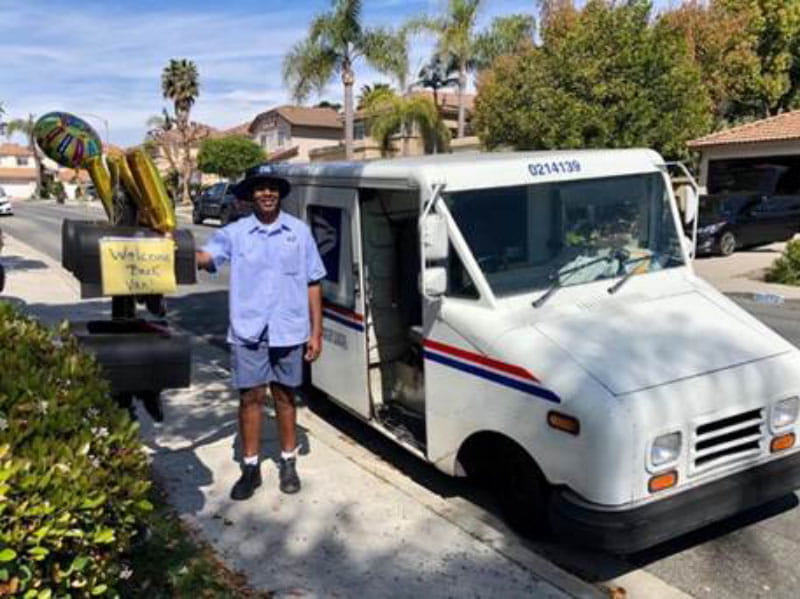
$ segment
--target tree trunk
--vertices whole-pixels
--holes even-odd
[[[34,131],[35,123],[33,114],[29,114],[28,130],[29,130],[28,138],[29,148],[33,154],[33,158],[36,174],[36,187],[34,193],[37,198],[41,198],[43,184],[42,183],[42,174],[41,161],[37,149],[34,136]]]
[[[467,79],[465,65],[461,65],[459,69],[458,86],[458,124],[457,137],[460,138],[464,137],[465,133],[465,102],[464,93]]]
[[[342,76],[342,80],[344,87],[345,137],[345,159],[349,161],[353,159],[353,146],[354,136],[353,123],[354,119],[353,100],[353,95],[354,75],[349,65],[344,66]]]
[[[432,87],[434,105],[436,116],[440,115],[440,112],[438,98],[438,85],[434,84]],[[433,140],[433,155],[438,154],[438,135],[434,135]]]

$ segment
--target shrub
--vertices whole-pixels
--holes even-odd
[[[775,261],[767,272],[765,278],[769,282],[780,283],[790,285],[800,285],[800,240],[793,240],[788,242],[782,255]]]
[[[74,338],[67,334],[66,324],[54,332],[15,311],[9,304],[0,304],[0,596],[7,594],[28,598],[70,597],[117,595],[113,588],[121,572],[120,556],[129,548],[133,536],[152,507],[146,498],[149,487],[147,461],[138,441],[136,426],[114,402],[94,360],[80,351]]]

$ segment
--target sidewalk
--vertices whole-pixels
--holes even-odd
[[[193,345],[193,387],[164,393],[166,419],[159,430],[144,415],[141,432],[152,457],[153,469],[182,518],[212,545],[220,558],[235,570],[241,570],[254,588],[275,593],[275,597],[455,597],[599,597],[605,594],[528,551],[477,518],[454,517],[452,504],[349,439],[304,407],[299,415],[301,494],[285,496],[277,490],[277,467],[268,458],[262,466],[264,484],[249,502],[232,502],[227,495],[239,472],[236,462],[237,398],[229,385],[227,353],[197,339]],[[108,300],[79,301],[78,284],[57,263],[8,235],[2,258],[9,272],[4,298],[26,304],[25,310],[48,322],[106,317]],[[269,419],[263,428],[263,454],[268,457],[278,452],[274,423]]]

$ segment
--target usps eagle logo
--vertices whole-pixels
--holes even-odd
[[[338,245],[337,230],[325,218],[320,215],[314,215],[312,222],[312,227],[314,232],[314,236],[317,242],[319,251],[322,256],[326,255],[334,249]]]

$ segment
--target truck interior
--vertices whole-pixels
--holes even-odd
[[[399,439],[421,450],[425,447],[425,412],[422,316],[422,300],[419,288],[420,259],[418,222],[419,216],[419,193],[411,190],[361,189],[359,196],[361,208],[361,231],[363,255],[368,355],[368,377],[374,418]]]

